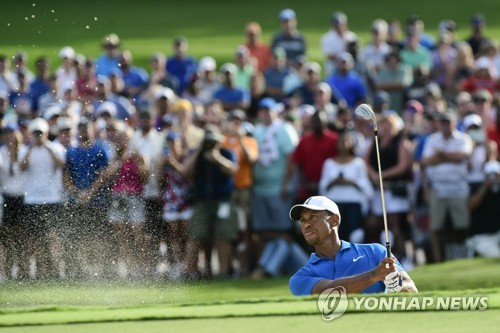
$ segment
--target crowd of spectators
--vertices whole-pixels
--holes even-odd
[[[328,31],[321,38],[324,65],[307,59],[307,38],[299,32],[296,12],[286,8],[279,13],[281,27],[269,44],[262,40],[260,23],[250,22],[245,27],[243,44],[234,47],[234,62],[218,65],[209,50],[200,60],[190,56],[186,37],[173,38],[171,55],[152,54],[149,69],[135,67],[131,50],[122,49],[119,36],[110,33],[102,41],[103,54],[95,59],[79,54],[70,46],[62,47],[55,67],[43,55],[34,60],[36,73],[29,72],[27,54],[0,55],[0,114],[1,118],[0,183],[3,200],[0,228],[0,279],[160,278],[183,279],[249,277],[255,279],[293,273],[306,262],[311,249],[303,241],[296,223],[287,216],[291,206],[313,195],[323,194],[338,203],[342,217],[339,233],[342,239],[355,242],[380,242],[383,229],[378,167],[373,140],[373,124],[354,116],[353,109],[362,102],[371,104],[378,118],[382,176],[393,250],[408,270],[415,265],[477,255],[500,258],[500,164],[497,159],[500,145],[500,56],[496,42],[486,35],[486,20],[481,14],[472,15],[469,39],[457,40],[454,20],[441,20],[436,37],[425,33],[423,19],[413,15],[404,21],[376,19],[370,27],[371,41],[361,46],[355,32],[349,31],[347,14],[335,11]]]

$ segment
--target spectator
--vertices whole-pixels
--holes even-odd
[[[269,66],[270,62],[271,55],[270,51],[269,46],[261,41],[261,32],[262,34],[261,26],[256,22],[251,22],[246,25],[245,29],[246,41],[245,46],[247,47],[256,63],[258,71],[262,72]]]
[[[64,221],[61,221],[59,212],[62,199],[62,175],[61,171],[65,161],[65,154],[64,149],[61,145],[48,141],[49,125],[43,118],[36,118],[30,122],[28,129],[31,134],[32,145],[27,149],[25,154],[19,156],[20,164],[20,170],[25,173],[26,181],[24,189],[25,193],[24,202],[26,210],[25,221],[29,237],[26,247],[28,254],[35,256],[37,267],[37,277],[43,279],[56,279],[60,277],[60,265],[63,258],[61,233]]]
[[[264,76],[266,88],[266,95],[276,100],[276,101],[280,101],[284,98],[285,94],[284,87],[284,81],[286,77],[290,72],[287,66],[286,61],[286,50],[280,47],[276,47],[278,48],[273,49],[271,64],[264,72]]]
[[[282,26],[282,30],[274,35],[271,45],[271,49],[274,50],[278,47],[284,49],[287,61],[290,64],[298,57],[307,53],[307,47],[305,39],[301,33],[297,29],[296,13],[291,9],[287,8],[282,10],[279,15]]]
[[[448,33],[441,33],[436,49],[432,53],[432,60],[433,64],[431,73],[431,77],[441,88],[445,96],[453,97],[454,81],[453,83],[455,66],[457,56],[457,52],[452,43],[451,35]]]
[[[158,177],[160,181],[163,203],[162,212],[163,228],[158,228],[156,232],[160,241],[168,235],[166,242],[168,245],[168,251],[167,253],[170,266],[168,274],[169,279],[179,279],[185,271],[185,263],[188,238],[188,224],[192,216],[192,210],[186,198],[189,189],[190,183],[184,176],[184,163],[188,152],[182,148],[181,135],[177,132],[172,131],[167,134],[164,143],[163,150],[158,162]],[[158,252],[158,245],[154,251]]]
[[[486,23],[485,17],[479,13],[475,13],[471,18],[471,35],[466,41],[470,46],[472,50],[474,57],[477,58],[479,57],[481,49],[483,43],[490,41],[485,35],[485,31]]]
[[[165,87],[160,87],[154,94],[154,101],[153,108],[155,112],[155,121],[154,126],[156,130],[160,132],[166,130],[170,126],[172,126],[174,121],[172,115],[172,106],[175,101],[176,96],[172,89]]]
[[[27,85],[30,86],[34,79],[35,79],[35,75],[28,69],[27,65],[28,55],[24,52],[19,52],[14,55],[13,60],[13,66],[15,69],[14,73],[15,72],[18,76],[18,80],[21,73],[24,77]]]
[[[430,183],[430,189],[424,183],[424,192],[428,199],[430,212],[431,245],[434,262],[440,262],[443,258],[442,250],[445,240],[444,235],[446,214],[450,215],[457,237],[458,244],[464,241],[466,232],[469,227],[469,216],[467,206],[467,202],[469,194],[469,189],[466,178],[467,172],[467,162],[472,151],[472,144],[468,135],[459,132],[455,129],[456,121],[455,115],[450,113],[443,113],[440,119],[439,132],[430,135],[425,144],[421,166],[425,171]],[[461,256],[458,252],[453,256]]]
[[[403,40],[401,40],[401,28],[399,20],[395,19],[391,19],[387,21],[388,25],[387,43],[391,48],[394,51],[399,53],[403,47],[404,49],[405,44]]]
[[[134,105],[125,97],[118,94],[112,92],[111,87],[111,82],[109,78],[103,77],[97,77],[97,87],[94,99],[93,98],[92,104],[97,113],[102,104],[108,102],[106,105],[112,106],[110,105],[113,104],[116,111],[114,111],[114,117],[121,120],[126,120],[131,119],[136,112]]]
[[[414,70],[422,65],[426,65],[430,70],[432,67],[432,61],[431,54],[428,48],[425,47],[420,44],[420,38],[421,36],[418,31],[411,29],[407,32],[407,38],[405,47],[400,51],[401,63],[408,65]]]
[[[384,112],[379,120],[379,150],[381,166],[381,175],[384,182],[384,192],[386,207],[387,221],[389,229],[394,236],[393,251],[404,258],[405,254],[405,242],[411,239],[411,235],[409,235],[408,214],[410,211],[410,205],[408,187],[413,175],[412,170],[411,145],[408,139],[403,136],[398,125],[399,116]],[[369,177],[375,188],[380,186],[377,157],[373,142],[365,157]],[[381,196],[374,195],[371,204],[371,212],[377,219],[377,227],[369,231],[377,231],[370,235],[376,242],[378,234],[382,230],[379,226],[383,225],[382,221]],[[407,256],[412,254],[406,253]]]
[[[111,200],[108,212],[108,219],[116,233],[116,241],[118,272],[121,278],[129,276],[136,278],[143,277],[144,269],[143,265],[146,258],[145,233],[144,229],[145,219],[145,204],[143,198],[144,186],[148,180],[148,165],[142,155],[130,146],[131,132],[127,128],[123,131],[118,131],[115,137],[116,149],[115,156],[105,174],[105,180],[111,180]]]
[[[252,167],[257,160],[259,151],[257,141],[244,129],[243,122],[246,121],[246,114],[241,110],[234,110],[228,116],[228,127],[223,146],[235,153],[238,166],[234,178],[235,183],[234,202],[239,215],[238,222],[240,234],[240,244],[238,248],[240,251],[239,259],[241,267],[241,273],[247,275],[250,271],[250,263],[248,260],[249,253],[248,249],[251,241],[250,229],[251,209],[251,191],[253,183]]]
[[[33,110],[38,112],[38,99],[43,95],[49,91],[48,77],[49,75],[49,63],[47,57],[41,56],[37,58],[35,63],[37,71],[37,75],[30,85],[29,89],[32,100]]]
[[[288,161],[287,171],[282,182],[281,189],[281,193],[282,197],[287,197],[288,184],[294,174],[298,174],[299,182],[299,191],[293,198],[295,202],[302,202],[309,197],[319,193],[319,184],[322,168],[325,161],[330,158],[334,158],[337,154],[337,145],[338,135],[327,128],[327,117],[325,111],[316,111],[311,118],[311,129],[302,136],[295,150]],[[312,155],[307,152],[314,150],[315,154]]]
[[[102,76],[109,77],[113,71],[113,70],[118,69],[119,71],[119,52],[120,40],[117,34],[111,33],[103,38],[101,45],[104,50],[104,54],[101,55],[97,58],[95,63],[96,67],[96,76]]]
[[[306,104],[313,105],[315,104],[314,97],[316,88],[321,79],[321,66],[316,62],[306,62],[304,65],[304,76],[305,78],[302,84],[296,89],[292,91],[290,95],[297,96],[300,100],[300,104]]]
[[[68,210],[73,218],[68,218],[68,234],[65,244],[67,249],[65,260],[67,271],[67,276],[71,278],[80,278],[95,274],[104,274],[103,269],[111,268],[103,253],[107,254],[114,248],[108,244],[111,240],[110,231],[107,227],[107,211],[106,192],[103,186],[103,173],[108,164],[108,157],[103,147],[95,141],[94,125],[86,118],[82,118],[77,126],[77,135],[78,145],[67,149],[65,165],[63,171],[64,186],[68,196]]]
[[[496,109],[492,106],[493,100],[493,96],[488,90],[484,89],[478,89],[472,93],[472,97],[473,107],[474,113],[478,114],[481,118],[484,124],[489,124],[494,123],[496,116]]]
[[[150,89],[159,85],[163,87],[166,87],[174,91],[179,91],[179,82],[178,78],[172,75],[166,71],[166,58],[164,54],[157,52],[152,55],[150,59],[151,75],[150,74],[149,87]]]
[[[74,83],[77,79],[77,71],[75,67],[75,52],[73,48],[68,46],[62,48],[59,52],[59,58],[61,62],[60,66],[56,70],[55,74],[58,80],[59,85],[58,88]],[[58,89],[57,94],[58,96],[62,96],[62,91]]]
[[[194,201],[193,216],[189,225],[190,242],[188,246],[188,273],[192,276],[197,276],[197,252],[201,248],[211,249],[214,242],[217,247],[220,267],[219,274],[220,278],[228,278],[231,273],[231,261],[233,252],[231,243],[237,239],[238,231],[235,208],[232,199],[234,188],[234,175],[237,169],[236,158],[232,152],[221,147],[224,138],[216,126],[206,126],[203,142],[188,159],[185,164],[185,175],[194,182],[196,197],[190,199]],[[210,274],[211,269],[207,267]]]
[[[338,90],[325,82],[319,82],[316,86],[314,90],[314,106],[316,110],[322,110],[326,112],[327,118],[328,123],[332,123],[336,120],[338,108],[339,105],[345,106],[346,104],[345,100]],[[332,100],[337,101],[338,105],[332,103]],[[336,92],[334,97],[332,95],[334,90]]]
[[[193,106],[190,102],[184,99],[180,99],[172,106],[172,110],[176,117],[178,124],[172,128],[176,130],[181,134],[182,144],[184,149],[192,150],[196,148],[200,145],[203,140],[204,134],[203,130],[193,124],[193,115],[194,111]]]
[[[77,67],[77,78],[75,84],[77,92],[78,100],[82,103],[86,104],[90,104],[96,92],[97,86],[97,80],[95,76],[95,67],[93,61],[87,58],[83,64]]]
[[[283,91],[287,97],[289,96],[304,83],[305,75],[305,64],[307,61],[307,56],[300,56],[294,60],[289,68],[289,74],[284,78],[283,83]]]
[[[456,47],[457,52],[453,75],[454,89],[460,91],[460,83],[464,80],[468,78],[473,75],[475,65],[474,58],[472,51],[469,44],[465,42],[459,42]]]
[[[325,66],[325,73],[328,75],[335,73],[338,61],[338,56],[346,51],[346,45],[350,42],[354,42],[357,38],[356,34],[348,30],[348,25],[347,27],[348,20],[347,16],[342,12],[334,12],[331,18],[331,29],[321,37],[321,46],[322,52],[326,59]]]
[[[222,86],[220,89],[215,92],[213,98],[219,100],[222,104],[225,111],[229,111],[240,108],[240,109],[244,109],[248,107],[249,99],[249,93],[247,90],[237,87],[235,80],[237,72],[238,71],[237,66],[231,63],[227,63],[222,66],[220,70],[223,75]]]
[[[9,58],[5,55],[0,55],[0,91],[10,92],[11,91],[17,91],[19,88],[19,83],[16,74],[10,71],[10,63]]]
[[[329,84],[333,90],[337,90],[345,100],[350,108],[354,108],[365,101],[367,92],[362,80],[358,74],[352,71],[354,61],[350,53],[345,52],[338,56],[338,68],[336,73],[326,78],[325,82]]]
[[[144,186],[142,195],[145,207],[145,215],[144,232],[146,249],[144,254],[146,260],[144,264],[147,276],[155,273],[159,258],[157,256],[160,246],[162,226],[162,211],[163,203],[160,188],[158,181],[160,176],[158,173],[159,167],[159,161],[161,157],[164,142],[162,135],[154,127],[154,119],[151,110],[141,110],[138,115],[137,128],[130,142],[131,149],[142,154],[149,168],[148,173],[148,179]]]
[[[389,108],[396,111],[401,114],[403,109],[405,93],[406,89],[413,83],[413,72],[410,66],[401,63],[399,55],[395,52],[392,52],[386,55],[384,64],[375,78],[376,89],[386,91],[389,95]]]
[[[198,70],[198,75],[200,78],[200,83],[198,98],[201,103],[204,104],[211,102],[215,93],[220,87],[221,85],[217,76],[216,67],[216,62],[214,58],[208,56],[202,58],[199,63]],[[250,87],[250,80],[249,85]]]
[[[415,100],[409,100],[406,104],[402,116],[404,124],[404,130],[403,134],[412,142],[424,133],[424,112],[423,105],[419,102]]]
[[[173,41],[174,53],[172,56],[168,57],[166,65],[166,71],[174,76],[178,79],[179,83],[179,89],[177,90],[177,94],[181,94],[184,90],[192,75],[196,73],[197,69],[197,63],[195,59],[191,56],[187,55],[188,47],[188,41],[185,37],[181,36],[177,36]]]
[[[381,69],[385,61],[386,56],[391,52],[390,46],[386,43],[387,35],[388,25],[386,21],[381,19],[377,19],[373,21],[370,31],[372,35],[372,40],[370,43],[363,47],[359,56],[359,61],[365,63],[368,67],[368,68],[376,73]]]
[[[319,194],[323,195],[336,202],[340,210],[347,221],[339,229],[340,237],[355,242],[362,242],[364,238],[363,224],[368,212],[370,202],[373,195],[373,187],[368,176],[368,172],[364,160],[355,155],[354,142],[351,135],[345,130],[339,137],[336,146],[338,152],[336,156],[327,158],[322,166],[321,177],[319,181]]]
[[[49,89],[46,93],[39,97],[37,104],[38,104],[38,111],[41,115],[48,108],[51,106],[54,106],[60,103],[60,100],[58,96],[58,80],[56,75],[50,74],[48,78],[47,82]]]
[[[125,96],[130,98],[135,105],[139,105],[141,101],[140,97],[147,87],[149,80],[149,76],[147,72],[142,68],[133,65],[133,61],[132,54],[129,50],[124,50],[121,54],[119,60],[119,65],[122,72],[122,76],[124,84],[124,90]]]
[[[434,39],[430,34],[425,33],[424,28],[424,23],[422,19],[417,15],[412,15],[408,19],[406,28],[407,30],[407,34],[415,32],[419,39],[418,41],[420,45],[424,47],[430,51],[434,49],[436,44]]]
[[[470,219],[471,223],[470,237],[467,241],[467,246],[470,251],[483,257],[496,258],[500,258],[500,225],[497,217],[500,212],[500,162],[493,160],[487,162],[484,166],[484,182],[471,187],[471,196],[468,202],[468,207],[471,211],[471,215]]]
[[[413,83],[406,89],[406,100],[416,100],[425,105],[426,103],[427,86],[431,82],[430,77],[430,69],[426,65],[422,65],[412,71],[414,72],[413,78],[414,76]]]
[[[57,133],[57,137],[54,142],[61,144],[66,150],[71,147],[76,147],[78,143],[77,142],[76,138],[73,133],[73,127],[74,127],[72,119],[68,117],[58,117],[56,125]]]
[[[6,279],[13,278],[12,273],[15,264],[18,268],[16,279],[27,279],[30,273],[29,264],[30,259],[27,250],[29,237],[26,225],[24,206],[24,197],[26,174],[21,172],[20,167],[20,157],[26,154],[27,147],[21,141],[21,136],[19,130],[13,125],[8,125],[3,128],[3,134],[5,139],[4,144],[0,147],[1,175],[2,184],[1,191],[3,199],[3,209],[2,222],[0,228],[2,235],[2,243],[6,250],[5,254],[6,258]]]

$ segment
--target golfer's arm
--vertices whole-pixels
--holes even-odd
[[[400,271],[400,273],[403,279],[403,284],[401,292],[416,293],[418,293],[418,290],[415,284],[408,274],[404,271]]]
[[[374,271],[371,270],[361,274],[348,277],[340,278],[333,280],[325,279],[321,280],[313,287],[312,294],[320,294],[325,290],[329,288],[334,288],[340,286],[344,287],[347,293],[359,293],[373,284],[377,282]]]

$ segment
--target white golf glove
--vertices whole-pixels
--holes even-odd
[[[398,271],[397,271],[390,273],[385,277],[384,282],[385,285],[388,293],[392,293],[399,292],[402,290],[403,286],[403,279],[401,275]]]

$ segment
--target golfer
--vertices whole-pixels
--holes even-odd
[[[386,258],[386,248],[379,244],[354,244],[339,239],[338,230],[341,220],[341,216],[337,205],[327,197],[321,196],[314,196],[307,199],[303,204],[293,206],[289,214],[291,219],[300,222],[302,234],[307,242],[315,248],[315,253],[312,253],[307,264],[296,272],[289,281],[290,291],[297,296],[302,295],[321,294],[325,289],[341,286],[345,288],[347,293],[364,293],[393,292],[418,292],[415,284],[394,257]]]

